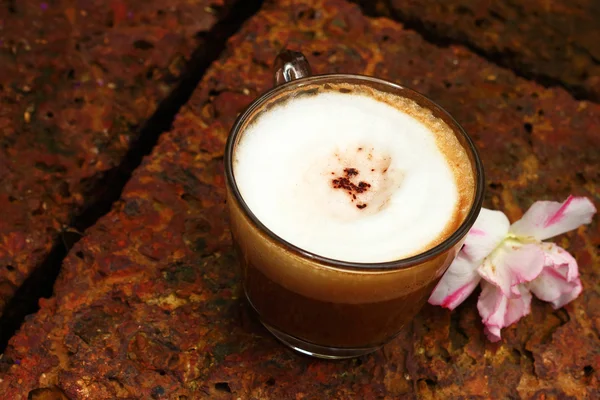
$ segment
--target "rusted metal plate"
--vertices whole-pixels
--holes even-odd
[[[487,343],[473,298],[453,312],[427,306],[402,335],[376,353],[352,361],[328,362],[300,356],[278,344],[251,316],[240,297],[239,278],[226,221],[222,156],[227,133],[238,112],[273,82],[269,65],[283,45],[305,52],[315,72],[348,72],[378,75],[418,89],[451,111],[477,142],[486,165],[488,181],[487,206],[502,209],[514,220],[535,200],[542,198],[562,199],[569,193],[590,196],[598,206],[600,193],[598,184],[600,105],[574,101],[565,91],[544,89],[490,63],[460,47],[437,48],[391,20],[365,18],[357,7],[340,0],[284,0],[268,4],[231,39],[223,57],[210,68],[188,105],[181,111],[171,132],[165,134],[126,187],[121,201],[71,250],[55,288],[55,297],[42,303],[41,310],[24,325],[5,353],[0,391],[11,398],[26,398],[30,391],[47,388],[70,398],[125,398],[298,399],[495,398],[594,398],[600,396],[600,302],[598,248],[600,237],[597,221],[557,240],[578,258],[585,292],[565,309],[554,311],[547,305],[534,300],[532,314],[504,331],[500,344]]]
[[[600,42],[598,38],[600,15],[600,2],[593,0],[532,0],[528,1],[510,0],[424,0],[354,0],[379,14],[398,19],[410,26],[427,33],[430,39],[441,42],[453,41],[466,44],[501,64],[515,69],[526,76],[531,76],[551,85],[563,85],[578,96],[600,102]]]
[[[0,6],[0,313],[17,288],[45,258],[53,244],[60,241],[61,232],[81,210],[107,188],[98,186],[98,181],[106,172],[120,164],[131,143],[138,138],[139,128],[174,87],[185,63],[197,44],[196,34],[207,30],[217,22],[218,9],[233,1],[150,1],[118,0],[66,1],[50,2],[3,2]]]

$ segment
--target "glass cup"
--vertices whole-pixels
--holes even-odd
[[[481,207],[484,189],[484,174],[482,164],[472,140],[452,117],[439,106],[419,93],[387,81],[371,77],[347,74],[331,74],[311,76],[309,64],[301,53],[285,50],[275,60],[275,87],[258,98],[239,116],[229,135],[224,158],[231,231],[242,269],[243,287],[248,301],[265,327],[283,343],[302,353],[316,357],[334,359],[355,357],[375,351],[396,336],[400,331],[421,309],[439,280],[459,251],[466,234],[476,219]],[[237,145],[245,130],[259,115],[282,101],[309,91],[317,85],[329,84],[358,84],[407,98],[428,109],[450,127],[468,154],[476,185],[472,204],[464,221],[445,241],[421,254],[391,262],[371,263],[346,262],[323,257],[304,250],[280,238],[261,223],[244,201],[237,187],[232,164]]]

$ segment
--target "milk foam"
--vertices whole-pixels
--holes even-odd
[[[343,94],[332,90],[315,95],[299,97],[276,106],[261,115],[247,128],[239,142],[234,155],[234,177],[242,197],[257,218],[276,235],[304,250],[336,260],[359,262],[382,262],[396,260],[417,254],[440,242],[444,235],[448,236],[448,226],[455,222],[461,201],[455,169],[438,145],[456,139],[449,127],[442,138],[422,121],[385,102],[363,94]],[[434,119],[427,110],[420,109],[429,118]]]

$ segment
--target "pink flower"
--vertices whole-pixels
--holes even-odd
[[[576,298],[583,291],[576,261],[567,251],[552,243],[545,243],[541,241],[577,228],[584,224],[590,223],[596,210],[592,202],[587,198],[570,196],[564,203],[540,201],[533,204],[520,220],[511,225],[505,214],[484,208],[466,237],[463,247],[428,299],[431,304],[453,309],[463,302],[481,282],[482,288],[477,307],[484,324],[486,334],[491,342],[500,341],[500,330],[530,313],[531,293],[540,299],[552,303],[554,308],[559,308]]]

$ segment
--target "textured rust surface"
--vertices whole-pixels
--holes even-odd
[[[300,356],[278,344],[251,316],[240,298],[239,278],[226,221],[222,156],[227,133],[238,112],[273,82],[269,65],[283,45],[304,51],[316,72],[350,72],[378,75],[418,89],[448,109],[474,138],[486,163],[488,183],[487,206],[503,209],[515,220],[537,198],[563,199],[570,193],[589,196],[600,206],[599,173],[600,105],[575,101],[563,89],[546,89],[520,78],[459,47],[437,48],[391,20],[365,18],[357,7],[340,0],[280,0],[277,6],[268,3],[231,41],[222,58],[211,67],[187,107],[179,115],[172,131],[166,134],[126,187],[121,201],[70,252],[57,283],[55,298],[43,301],[41,309],[13,338],[3,359],[0,392],[15,400],[46,391],[70,398],[275,399],[518,398],[598,398],[600,378],[600,274],[598,221],[557,240],[578,259],[585,292],[573,303],[555,312],[546,304],[534,300],[531,315],[503,332],[503,341],[495,345],[486,341],[473,298],[453,312],[427,306],[401,336],[374,354],[350,361],[328,362]]]
[[[600,101],[600,43],[598,39],[600,26],[600,2],[593,0],[532,0],[528,1],[510,0],[368,0],[355,0],[378,13],[397,18],[409,25],[426,32],[435,40],[456,41],[467,44],[506,66],[517,69],[526,76],[535,76],[550,84],[562,84],[581,97]]]
[[[46,256],[72,218],[106,189],[97,185],[102,176],[121,162],[130,145],[138,136],[139,128],[173,88],[185,62],[197,44],[196,33],[208,30],[216,21],[217,8],[225,1],[153,1],[89,0],[85,1],[25,2],[1,2],[0,7],[0,313],[15,291]]]

